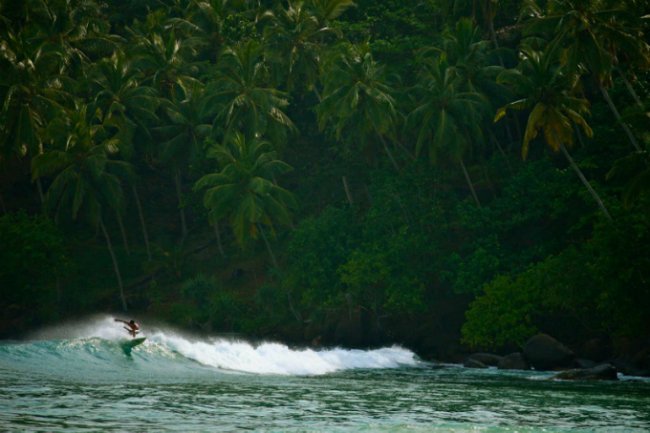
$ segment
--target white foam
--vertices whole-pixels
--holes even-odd
[[[338,348],[322,350],[304,349],[293,349],[283,344],[270,342],[254,345],[248,342],[215,338],[207,340],[192,340],[185,337],[161,331],[150,336],[150,339],[204,365],[225,369],[259,374],[302,375],[319,375],[347,369],[364,368],[395,368],[403,366],[416,366],[418,362],[413,352],[397,346],[371,350],[351,350]]]
[[[301,375],[320,375],[348,369],[360,369],[397,368],[403,366],[416,366],[419,362],[412,351],[396,346],[372,350],[364,350],[336,348],[319,350],[309,349],[293,349],[281,343],[267,342],[259,344],[223,338],[191,338],[168,327],[153,329],[143,326],[143,336],[148,337],[148,341],[158,346],[165,351],[173,351],[204,365],[217,368],[258,374]],[[81,321],[68,323],[46,329],[34,334],[32,338],[47,339],[61,338],[68,339],[97,337],[109,340],[123,339],[127,336],[122,324],[115,322],[112,316],[103,315],[91,317]]]

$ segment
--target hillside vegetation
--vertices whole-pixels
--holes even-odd
[[[259,0],[138,0],[103,2],[99,0],[1,0],[0,5],[0,269],[0,336],[13,337],[42,325],[95,312],[109,312],[160,319],[192,330],[277,339],[298,344],[369,346],[396,342],[414,348],[422,355],[451,360],[467,349],[514,349],[536,332],[545,331],[576,347],[593,338],[608,339],[616,352],[630,350],[650,338],[650,158],[648,18],[645,2],[596,0],[375,1],[317,0],[275,2]]]

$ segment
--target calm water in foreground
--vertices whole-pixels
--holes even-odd
[[[108,318],[98,318],[79,327],[54,329],[29,341],[0,343],[0,431],[193,431],[323,432],[650,432],[650,381],[632,378],[606,383],[550,381],[548,373],[469,370],[454,366],[440,368],[418,361],[410,351],[397,347],[368,351],[352,351],[340,349],[302,350],[271,343],[257,345],[220,339],[196,339],[165,330],[147,332],[147,341],[129,354],[123,347],[121,330]]]

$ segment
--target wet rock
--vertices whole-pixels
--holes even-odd
[[[573,369],[564,371],[557,374],[552,379],[567,380],[618,380],[616,367],[610,364],[602,364],[595,367],[584,369]]]
[[[550,370],[569,367],[573,366],[575,356],[573,352],[561,343],[552,337],[546,334],[537,334],[529,339],[524,345],[523,352],[526,359],[536,370]]]
[[[497,366],[503,357],[494,354],[488,353],[473,353],[468,358],[478,361],[487,366]]]
[[[483,369],[488,368],[488,366],[477,360],[470,357],[465,360],[463,364],[464,367],[469,368]]]
[[[505,356],[501,359],[497,366],[499,369],[508,370],[529,370],[530,366],[522,353],[516,352]]]

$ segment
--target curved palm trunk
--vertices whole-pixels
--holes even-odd
[[[628,126],[623,120],[618,110],[612,100],[608,92],[602,84],[603,83],[598,83],[599,88],[610,109],[615,116],[616,120],[621,126],[625,132],[630,142],[638,153],[642,151],[637,141],[632,132]]]
[[[130,255],[130,249],[126,232],[123,222],[122,216],[116,210],[116,216],[122,239],[125,250],[127,253],[127,255]]]
[[[222,244],[219,225],[216,221],[213,225],[214,230],[217,241],[218,248],[220,253],[222,257],[226,257]]]
[[[132,184],[132,190],[135,200],[140,222],[145,244],[148,260],[150,263],[152,260],[151,250],[150,247],[148,233],[145,222],[142,208],[138,192],[136,187]]]
[[[275,268],[278,268],[278,264],[274,253],[272,249],[265,233],[261,224],[257,223],[257,227],[262,237],[268,252],[271,258],[272,263]]]
[[[644,108],[643,104],[640,98],[634,89],[622,70],[617,67],[615,68],[621,77],[626,88],[628,92],[632,97],[635,101],[638,107],[642,109]]]
[[[353,200],[346,176],[342,176],[342,181],[347,200],[350,206],[353,206]]]
[[[114,269],[118,283],[123,310],[125,313],[127,310],[127,304],[125,299],[124,290],[122,279],[118,263],[113,249],[111,240],[103,222],[103,220],[100,215],[99,224],[106,241],[107,245],[113,264]]]
[[[387,154],[393,166],[398,173],[400,171],[400,169],[385,141],[383,137],[380,133],[378,135],[383,146],[385,151]]]
[[[479,200],[468,172],[462,158],[459,158],[460,164],[467,183],[470,189],[472,196],[474,199],[478,207],[481,207],[481,204]]]
[[[41,205],[42,211],[44,213],[46,212],[45,203],[45,199],[42,184],[40,177],[39,176],[36,180],[38,194]]]
[[[257,227],[262,237],[268,252],[271,258],[274,267],[277,269],[278,265],[277,261],[264,230],[261,224],[257,223]],[[287,298],[289,309],[294,316],[298,322],[302,322],[302,318],[301,316],[294,307],[291,292],[287,289]]]
[[[188,232],[186,221],[186,219],[183,202],[182,195],[181,181],[180,170],[176,170],[175,177],[175,184],[180,215],[182,232],[182,238],[181,243],[183,243],[187,236]]]
[[[494,47],[497,52],[497,57],[500,65],[503,69],[505,66],[502,56],[498,51],[500,47],[498,41],[495,29],[494,28],[494,16],[488,5],[482,5],[483,10],[484,14],[487,18],[488,29],[491,41]],[[519,137],[521,137],[521,130],[517,116],[513,117],[507,114],[507,119],[515,124],[516,131],[518,132]],[[506,133],[511,143],[513,143],[515,140],[511,130],[508,122],[506,122],[505,127]]]
[[[608,220],[612,221],[612,217],[597,192],[593,188],[588,181],[567,150],[563,144],[560,144],[560,148],[563,154],[569,162],[572,168],[578,176],[593,198],[602,212],[606,216]]]
[[[259,230],[271,259],[273,265],[277,270],[278,264],[275,255],[272,250],[270,244],[261,224],[257,224],[258,230]],[[289,308],[292,314],[293,314],[297,321],[302,322],[301,316],[295,309],[290,291],[287,290],[287,299]]]

